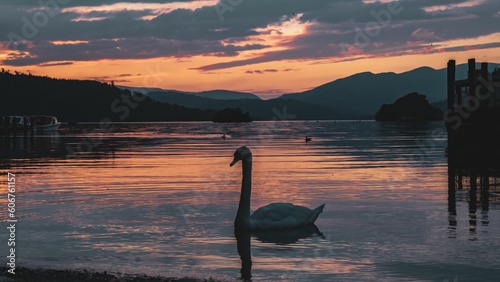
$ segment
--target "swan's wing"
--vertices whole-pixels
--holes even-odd
[[[252,214],[251,218],[256,220],[267,219],[274,221],[279,221],[287,217],[307,217],[312,215],[312,211],[308,208],[301,206],[294,205],[289,203],[273,203],[266,206],[261,207]]]
[[[275,229],[290,228],[299,226],[303,226],[308,224],[312,224],[317,217],[317,213],[314,211],[308,208],[287,203],[274,203],[257,209],[251,216],[251,221],[256,229]]]

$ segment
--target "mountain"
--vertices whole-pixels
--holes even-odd
[[[145,94],[164,92],[167,93],[174,93],[186,95],[190,95],[194,96],[214,99],[219,100],[229,100],[250,99],[254,99],[261,100],[261,98],[255,94],[243,92],[234,91],[226,90],[213,90],[198,92],[189,92],[173,90],[169,90],[158,88],[143,88],[137,87],[119,86],[117,87],[123,90],[128,90],[132,92],[139,92]]]
[[[256,120],[268,120],[275,119],[279,120],[288,119],[347,119],[352,118],[350,115],[321,106],[301,101],[294,100],[272,99],[268,100],[252,99],[226,100],[219,100],[197,96],[183,94],[176,91],[163,91],[159,92],[149,92],[148,96],[157,101],[164,103],[174,104],[182,106],[207,110],[220,110],[230,108],[240,108],[242,111],[247,112]]]
[[[255,119],[268,119],[273,117],[271,104],[283,106],[289,104],[289,112],[292,107],[300,119],[372,119],[379,108],[384,104],[388,104],[408,93],[417,92],[426,96],[430,103],[437,103],[441,107],[446,98],[446,80],[447,72],[446,68],[437,70],[429,67],[423,67],[398,74],[390,72],[376,74],[369,72],[360,73],[330,82],[304,92],[285,94],[277,98],[265,101],[256,99],[252,103],[248,98],[259,98],[253,94],[221,90],[215,90],[196,93],[175,91],[174,90],[149,92],[148,95],[154,99],[162,102],[195,108],[220,110],[226,108],[239,108],[250,113]],[[467,72],[467,64],[463,64],[456,67],[457,79],[465,79]],[[490,71],[500,64],[489,64]]]
[[[193,108],[206,109],[220,109],[215,106],[225,101],[222,101],[198,96],[194,95],[188,95],[184,92],[182,92],[171,90],[166,91],[162,90],[160,91],[150,92],[146,95],[159,102],[179,105]]]
[[[215,112],[228,108],[234,109],[238,108],[249,113],[254,120],[313,119],[372,119],[377,111],[382,105],[391,103],[407,93],[417,92],[427,96],[429,102],[443,107],[446,96],[446,69],[437,70],[427,67],[423,67],[399,74],[390,72],[375,74],[368,71],[330,82],[301,93],[286,94],[274,99],[264,100],[253,94],[226,90],[215,90],[200,92],[187,92],[154,88],[116,87],[112,84],[90,81],[56,79],[1,71],[0,76],[0,115],[17,114],[48,114],[57,116],[64,121],[98,121],[103,118],[108,118],[114,121],[157,121],[180,120],[211,120]],[[457,65],[457,79],[465,79],[467,72],[467,64]],[[490,70],[500,67],[500,64],[489,64]],[[136,99],[143,101],[136,105]],[[144,95],[136,92],[148,93]]]
[[[147,88],[135,87],[121,86],[117,85],[116,87],[122,90],[127,90],[131,92],[138,92],[144,94],[148,94],[149,92],[160,91],[164,91],[164,89],[158,88]]]
[[[440,73],[430,68],[422,68],[401,74],[387,73],[374,74],[370,72],[361,73],[331,82],[298,94],[285,94],[278,99],[292,99],[322,105],[334,109],[342,109],[354,115],[368,115],[372,117],[382,104],[388,104],[407,93],[414,92],[423,93],[428,96],[431,101],[439,100],[438,96],[446,94],[446,73]]]
[[[211,91],[206,91],[195,93],[186,93],[192,95],[199,97],[202,97],[220,100],[231,100],[248,99],[252,99],[261,100],[261,98],[254,94],[249,93],[232,91],[224,90],[209,90]]]
[[[428,99],[431,103],[437,102],[446,98],[446,82],[447,72],[446,68],[437,70],[427,67],[422,67],[410,71],[398,74],[391,72],[376,74],[369,72],[360,73],[324,84],[315,88],[301,93],[287,94],[282,95],[277,99],[295,100],[320,105],[337,111],[340,109],[354,116],[362,117],[367,115],[373,117],[380,106],[384,104],[388,104],[402,96],[408,93],[417,92],[426,95]],[[465,79],[467,72],[467,64],[457,65],[457,79]],[[499,67],[499,64],[489,64],[489,69],[492,71],[495,67]]]

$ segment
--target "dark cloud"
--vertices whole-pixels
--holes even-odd
[[[257,29],[276,23],[289,21],[301,13],[300,21],[312,23],[306,34],[294,38],[284,44],[285,50],[264,53],[254,58],[201,66],[197,70],[207,71],[266,62],[295,59],[329,59],[346,60],[345,56],[354,51],[369,57],[406,52],[419,52],[427,47],[420,44],[467,38],[473,38],[498,32],[497,26],[493,23],[498,21],[498,0],[485,0],[474,6],[464,7],[465,0],[409,0],[387,3],[376,2],[367,4],[360,0],[325,1],[321,0],[281,0],[269,1],[259,0],[245,1],[221,14],[213,5],[194,10],[180,9],[158,14],[150,10],[93,11],[83,14],[60,9],[81,6],[92,7],[104,5],[102,1],[93,0],[89,1],[47,0],[39,2],[24,0],[7,0],[0,3],[0,45],[23,51],[10,56],[2,64],[19,66],[23,65],[40,64],[48,66],[62,62],[104,59],[129,59],[163,57],[187,58],[198,55],[234,57],[243,51],[264,49],[269,45],[265,42],[258,44],[241,44],[244,39],[258,34]],[[125,1],[129,3],[156,3],[191,2],[191,0],[177,1]],[[55,45],[52,41],[83,41],[79,44]],[[47,9],[40,9],[39,3],[52,3]],[[106,1],[105,4],[124,3],[124,1]],[[443,6],[447,8],[430,10],[433,6]],[[102,19],[90,21],[80,20],[85,18]],[[58,9],[54,9],[53,3],[59,3]]]
[[[55,62],[51,63],[43,63],[38,65],[42,67],[61,66],[66,65],[71,65],[75,63],[72,62]]]
[[[113,40],[109,39],[103,40],[93,40],[88,43],[78,44],[55,45],[48,41],[38,42],[35,46],[22,50],[37,55],[35,56],[26,56],[24,52],[19,55],[13,55],[3,62],[7,64],[20,66],[24,65],[41,64],[45,62],[56,61],[73,61],[86,60],[109,59],[139,59],[172,56],[182,56],[205,55],[209,54],[217,56],[235,56],[240,50],[254,50],[264,48],[264,45],[246,45],[242,46],[224,45],[217,41],[195,40],[189,42],[176,40],[170,40],[155,38],[145,38],[141,39],[133,38],[125,38]]]
[[[318,21],[307,34],[299,37],[289,43],[287,50],[267,53],[255,58],[201,66],[199,70],[214,70],[274,61],[297,59],[328,59],[334,57],[336,61],[352,60],[343,56],[351,54],[361,54],[363,58],[380,57],[399,54],[408,54],[426,52],[447,52],[457,48],[428,50],[429,46],[434,42],[441,40],[453,40],[483,36],[498,32],[496,26],[492,25],[496,12],[494,1],[485,1],[480,6],[452,8],[433,12],[426,12],[423,8],[447,4],[451,5],[463,3],[467,1],[446,1],[438,3],[429,1],[400,1],[401,12],[392,14],[387,12],[387,4],[377,3],[366,5],[357,0],[349,3],[336,3],[335,7],[345,7],[336,11],[329,10],[307,13],[303,18]],[[487,45],[463,46],[460,50],[480,48],[497,44],[485,44]],[[408,46],[408,42],[420,41],[425,46]],[[350,53],[349,48],[357,49],[358,53]],[[351,13],[346,12],[348,7],[352,8]]]
[[[268,73],[275,73],[280,71],[276,69],[265,69],[263,70],[249,70],[245,71],[245,73],[250,74],[255,74],[253,73],[259,74],[263,74],[267,72]],[[288,71],[292,69],[285,69],[287,70],[282,70],[284,71]]]

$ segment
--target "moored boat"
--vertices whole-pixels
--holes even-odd
[[[30,119],[34,126],[35,130],[36,131],[40,132],[55,131],[58,129],[61,124],[55,116],[41,115],[34,115],[36,116],[31,116]]]

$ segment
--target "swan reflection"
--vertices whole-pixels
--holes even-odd
[[[317,235],[324,239],[323,235],[320,231],[315,224],[298,228],[282,230],[249,231],[235,230],[235,235],[237,243],[237,250],[241,260],[241,279],[245,281],[251,281],[252,258],[251,257],[251,238],[252,236],[259,241],[263,243],[282,245],[293,244],[300,240]]]

